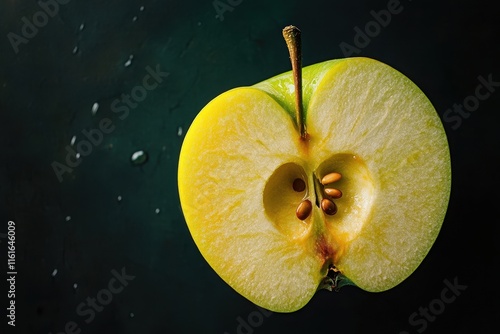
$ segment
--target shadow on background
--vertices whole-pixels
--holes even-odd
[[[497,10],[488,2],[400,0],[398,13],[364,39],[356,35],[375,19],[373,13],[397,4],[393,1],[226,1],[84,1],[56,0],[50,1],[3,1],[0,5],[0,94],[1,132],[0,192],[2,264],[7,264],[7,221],[16,223],[16,328],[19,333],[276,333],[288,332],[303,333],[487,333],[497,327],[493,319],[499,314],[493,267],[499,253],[497,215],[499,177],[497,170],[500,87],[492,85],[489,98],[473,100],[480,78],[500,82]],[[192,241],[180,210],[176,180],[178,156],[184,133],[199,110],[215,96],[231,88],[253,84],[291,68],[280,30],[290,23],[302,29],[304,65],[346,56],[366,56],[381,60],[406,74],[425,92],[443,118],[453,160],[453,186],[449,210],[439,238],[424,262],[409,279],[390,291],[373,295],[349,286],[337,293],[319,292],[307,306],[294,314],[272,314],[262,311],[228,287],[205,262]],[[6,286],[0,303],[5,311],[9,302]],[[462,287],[452,294],[442,294],[449,284]],[[77,148],[84,152],[77,160],[71,152]],[[137,151],[145,153],[134,162],[130,158]]]

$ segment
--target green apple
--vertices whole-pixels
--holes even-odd
[[[201,110],[186,133],[179,158],[178,182],[181,205],[191,235],[202,255],[219,276],[239,293],[257,305],[278,312],[292,312],[305,306],[319,288],[336,288],[347,283],[372,292],[388,290],[405,280],[421,263],[437,238],[447,209],[451,184],[450,158],[447,138],[438,114],[424,93],[404,75],[386,64],[367,58],[350,58],[327,61],[300,69],[300,54],[292,41],[299,30],[284,29],[291,52],[293,70],[249,87],[235,88],[216,97]]]

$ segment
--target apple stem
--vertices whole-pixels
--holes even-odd
[[[305,140],[307,138],[307,134],[304,119],[304,115],[302,97],[302,66],[301,43],[301,31],[296,27],[291,25],[284,28],[282,32],[289,51],[294,81],[295,93],[296,115],[296,120],[301,138]]]

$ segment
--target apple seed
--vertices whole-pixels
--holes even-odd
[[[342,176],[341,174],[336,172],[332,172],[324,176],[321,181],[322,184],[325,185],[336,182],[342,178]]]
[[[326,198],[323,198],[321,202],[321,207],[324,212],[328,215],[332,215],[336,214],[337,210],[337,208],[336,204],[332,201]]]
[[[339,189],[333,188],[325,188],[324,190],[327,195],[335,199],[341,198],[342,197],[342,193]]]
[[[297,218],[301,220],[305,220],[310,214],[312,210],[312,205],[310,201],[308,200],[303,200],[298,206],[296,210],[296,214]]]
[[[300,178],[296,178],[293,182],[292,188],[293,186],[294,191],[298,192],[302,192],[305,190],[306,186],[306,185],[303,179]]]

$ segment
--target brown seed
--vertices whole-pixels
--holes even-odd
[[[296,178],[293,182],[292,188],[293,186],[294,191],[299,192],[305,191],[306,185],[303,179],[299,178]]]
[[[342,177],[341,173],[333,172],[326,175],[322,178],[321,183],[324,185],[332,183],[337,181],[341,179]]]
[[[305,220],[310,214],[312,210],[312,205],[310,201],[308,200],[303,200],[298,206],[296,210],[296,214],[297,218],[301,220]]]
[[[321,207],[324,212],[328,215],[332,215],[336,214],[337,210],[337,208],[336,204],[332,201],[328,199],[324,198],[321,202]]]
[[[325,193],[329,196],[335,199],[337,199],[342,197],[342,193],[339,189],[333,188],[325,188]]]

